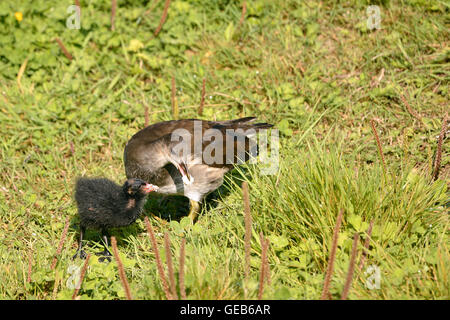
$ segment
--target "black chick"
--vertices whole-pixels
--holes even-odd
[[[78,249],[73,258],[74,260],[79,254],[81,258],[85,258],[86,254],[82,249],[82,241],[86,228],[92,229],[101,230],[102,236],[104,243],[104,250],[100,255],[106,256],[106,260],[110,260],[111,253],[107,250],[108,242],[108,229],[130,225],[140,216],[147,194],[158,189],[155,185],[149,184],[139,179],[128,179],[122,187],[105,178],[79,178],[76,183],[75,198],[78,208],[78,213],[80,217],[80,236]]]

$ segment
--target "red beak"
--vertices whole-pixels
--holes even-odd
[[[158,190],[159,188],[158,186],[150,184],[147,183],[143,188],[147,194],[148,193],[153,192]]]

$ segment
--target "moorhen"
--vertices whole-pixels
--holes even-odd
[[[73,257],[74,260],[79,254],[82,259],[86,257],[85,253],[82,249],[82,241],[86,228],[101,230],[104,243],[104,250],[100,255],[106,256],[108,261],[111,254],[107,249],[108,243],[108,235],[107,230],[111,228],[127,226],[134,222],[140,215],[147,194],[158,189],[158,187],[147,183],[140,179],[131,178],[126,181],[123,186],[118,185],[112,181],[104,178],[79,178],[76,183],[75,192],[75,198],[77,205],[80,218],[80,234],[78,250]]]
[[[267,123],[255,123],[256,117],[247,117],[239,119],[224,121],[209,121],[193,119],[174,120],[156,123],[141,130],[131,137],[124,148],[124,161],[126,176],[139,178],[159,186],[158,193],[164,194],[183,195],[190,199],[190,206],[189,217],[195,222],[200,206],[199,202],[209,193],[217,189],[223,182],[224,175],[236,164],[241,164],[257,153],[256,143],[251,143],[251,140],[259,130],[274,126]]]

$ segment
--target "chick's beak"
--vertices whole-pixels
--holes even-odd
[[[143,188],[143,190],[147,193],[153,192],[158,190],[159,188],[158,186],[150,184],[147,183]]]

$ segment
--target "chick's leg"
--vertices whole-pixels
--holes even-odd
[[[197,216],[200,210],[200,203],[197,201],[191,200],[190,198],[190,210],[188,216],[192,221],[193,222],[195,222],[197,218]]]
[[[103,257],[99,258],[99,261],[102,262],[106,260],[109,262],[111,261],[111,258],[110,258],[112,255],[108,249],[108,239],[109,235],[106,229],[102,229],[102,236],[104,248],[104,251],[98,254],[102,256]]]
[[[78,248],[75,254],[72,258],[73,260],[77,258],[78,254],[82,260],[86,258],[86,254],[82,248],[82,244],[83,236],[85,232],[85,227],[81,226],[80,227],[80,237],[79,239]]]

